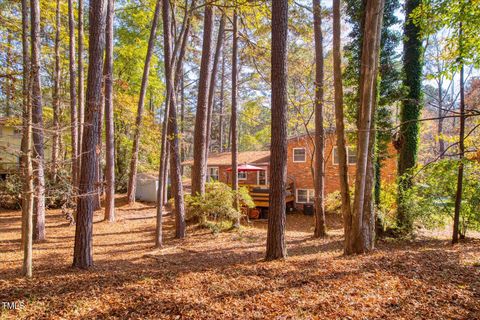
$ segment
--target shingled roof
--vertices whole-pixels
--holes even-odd
[[[247,151],[243,152],[239,152],[237,158],[239,164],[245,163],[261,165],[262,164],[268,164],[270,160],[270,151]],[[212,166],[216,166],[231,165],[231,157],[232,157],[230,152],[223,152],[225,153],[210,154],[207,160],[207,165]],[[182,162],[182,165],[193,165],[193,159],[191,159],[186,161]]]

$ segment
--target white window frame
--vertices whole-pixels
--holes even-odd
[[[304,163],[306,162],[307,156],[306,149],[304,148],[293,148],[292,154],[293,162],[296,163]],[[296,161],[295,158],[295,151],[297,150],[303,150],[304,152],[304,160],[302,161]]]
[[[248,178],[248,172],[244,171],[239,171],[238,170],[237,175],[238,180],[247,180]],[[245,177],[240,177],[240,174],[245,174]]]
[[[218,166],[210,166],[212,167],[207,167],[208,177],[207,181],[208,180],[210,180],[212,176],[211,177],[210,170],[212,169],[216,169],[217,171],[217,179],[212,179],[215,181],[219,181],[220,177],[220,173],[219,168]]]
[[[296,203],[305,204],[309,204],[314,203],[315,194],[314,189],[298,188],[297,187],[295,194],[295,199]],[[298,191],[301,191],[299,190],[306,191],[307,191],[307,200],[306,202],[302,201],[298,201]]]
[[[266,168],[265,170],[257,171],[257,185],[260,185],[260,172],[265,172],[265,185],[268,185],[268,172]]]
[[[338,157],[338,147],[336,146],[334,146],[332,152],[332,164],[335,165],[339,165],[338,161],[336,164],[335,159],[335,153],[337,153],[337,159]],[[356,161],[355,163],[350,162],[349,159],[350,159],[349,157],[350,149],[354,147],[348,146],[346,147],[347,151],[347,165],[356,165]]]

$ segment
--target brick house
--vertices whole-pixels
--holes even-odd
[[[302,209],[304,204],[312,204],[314,197],[314,180],[313,175],[314,155],[314,137],[305,134],[289,138],[287,149],[287,181],[295,207]],[[238,153],[238,165],[246,163],[265,169],[257,172],[239,172],[239,185],[247,185],[254,193],[257,188],[268,188],[270,151],[249,151]],[[336,140],[336,134],[327,132],[325,142],[325,195],[340,189],[339,180],[339,173]],[[211,154],[207,160],[207,179],[217,180],[228,184],[231,183],[231,172],[227,170],[231,167],[231,152],[216,154]],[[381,171],[383,181],[388,182],[394,181],[396,176],[396,151],[391,143],[388,147],[388,154],[383,163]],[[349,180],[352,184],[355,178],[356,162],[356,150],[354,146],[348,146],[347,154],[349,170]],[[193,159],[181,163],[185,166],[193,166]]]

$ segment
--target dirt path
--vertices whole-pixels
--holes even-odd
[[[166,244],[163,250],[154,249],[155,207],[140,203],[130,208],[120,200],[117,210],[118,220],[114,225],[102,221],[102,212],[97,212],[94,221],[94,252],[95,268],[89,272],[70,268],[72,259],[74,227],[70,226],[59,211],[49,211],[47,218],[47,242],[34,245],[34,279],[26,280],[19,277],[22,255],[20,249],[20,211],[0,211],[0,302],[21,302],[25,306],[17,310],[8,310],[0,305],[0,319],[21,318],[76,319],[113,318],[162,319],[242,319],[247,318],[270,319],[339,319],[381,318],[386,319],[480,319],[480,240],[471,240],[454,247],[444,240],[425,239],[414,242],[389,241],[380,243],[374,253],[362,256],[342,257],[341,225],[330,219],[330,237],[322,240],[312,239],[312,218],[301,215],[289,215],[287,236],[289,257],[286,261],[263,262],[266,222],[257,222],[239,232],[214,235],[208,231],[189,227],[187,240],[181,241],[170,239],[173,232],[172,217],[166,216]]]

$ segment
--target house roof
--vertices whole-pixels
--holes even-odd
[[[270,151],[246,151],[244,152],[239,152],[237,158],[239,164],[245,163],[256,164],[268,164],[270,160]],[[231,156],[232,158],[231,152],[226,152],[222,153],[212,154],[207,158],[207,165],[212,166],[216,166],[231,165]],[[181,165],[193,165],[193,159],[189,159],[191,160],[184,161]]]

